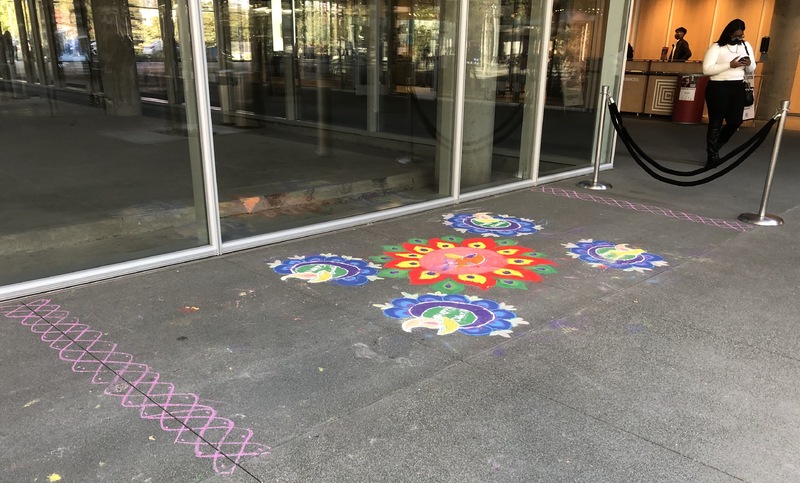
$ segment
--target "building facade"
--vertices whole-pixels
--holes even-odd
[[[0,0],[0,140],[4,188],[0,198],[0,300],[208,257],[417,212],[591,172],[600,142],[599,162],[611,167],[613,148],[611,128],[598,129],[598,97],[603,84],[619,96],[635,2],[627,0]]]

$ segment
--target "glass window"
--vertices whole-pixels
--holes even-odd
[[[461,188],[464,192],[531,178],[537,114],[539,75],[546,1],[470,0],[469,5],[467,43]]]
[[[545,113],[542,125],[541,155],[539,176],[561,173],[591,164],[595,141],[598,98],[601,86],[601,73],[604,68],[620,68],[615,56],[604,59],[609,0],[555,0],[553,9],[548,57]],[[628,2],[616,2],[624,9],[620,13],[620,18],[627,19],[623,14],[626,10],[622,5]],[[609,83],[612,93],[615,84]],[[626,28],[624,20],[620,27]],[[618,42],[614,42],[614,52]],[[621,35],[615,31],[613,35]]]
[[[204,10],[214,19],[207,22],[215,31],[208,38],[209,90],[211,94],[215,152],[223,242],[445,197],[451,194],[450,172],[453,101],[447,78],[453,81],[456,1],[424,0],[391,2],[360,0],[320,1],[256,0],[208,0]]]
[[[123,0],[21,2],[12,0],[0,0],[0,29],[3,41],[0,58],[0,133],[5,183],[0,199],[0,285],[7,285],[209,244],[203,191],[196,102],[194,98],[190,36],[176,25],[188,25],[186,3],[149,0],[131,4]]]

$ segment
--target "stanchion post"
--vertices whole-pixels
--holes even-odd
[[[594,155],[594,169],[592,181],[584,180],[576,184],[580,187],[593,190],[606,190],[611,188],[611,185],[599,182],[599,172],[604,134],[605,115],[609,89],[609,85],[602,85],[598,102],[599,122],[598,132]]]
[[[783,100],[781,104],[781,116],[777,130],[764,190],[762,197],[760,208],[758,213],[743,213],[739,215],[738,220],[748,223],[763,226],[778,226],[784,223],[783,219],[776,215],[766,213],[766,209],[778,156],[787,114],[790,104],[790,100]]]

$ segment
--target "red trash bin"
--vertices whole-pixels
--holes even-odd
[[[705,89],[710,77],[695,74],[693,75],[683,75],[678,77],[672,114],[672,121],[677,123],[696,124],[702,122],[702,117],[705,104]]]

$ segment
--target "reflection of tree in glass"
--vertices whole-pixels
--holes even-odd
[[[159,21],[157,8],[150,8],[144,7],[131,3],[129,7],[131,29],[134,47],[134,51],[139,55],[145,55],[145,50],[146,46],[152,46],[154,42],[161,41],[161,29]],[[163,57],[163,47],[160,51]],[[151,51],[150,54],[153,55],[156,53]]]

